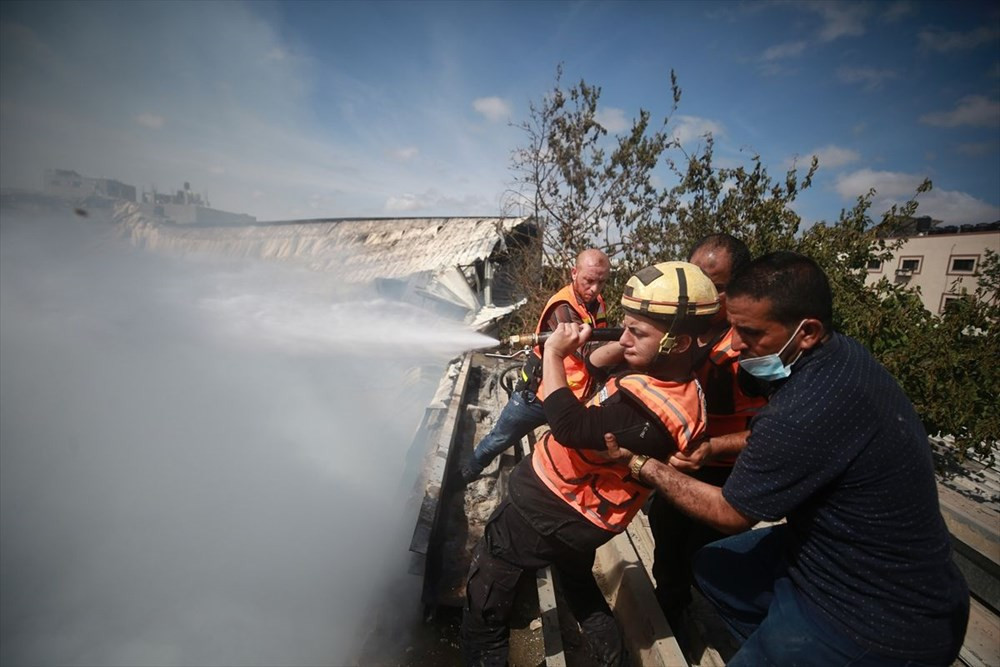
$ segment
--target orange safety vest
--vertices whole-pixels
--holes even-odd
[[[579,301],[571,283],[563,288],[549,299],[542,311],[535,332],[540,334],[544,326],[548,330],[547,321],[554,309],[561,303],[566,303],[575,311],[584,323],[596,328],[607,327],[605,303],[602,296],[598,295],[598,312],[592,315],[584,304]],[[591,379],[583,355],[576,353],[565,357],[564,362],[566,373],[567,385],[580,401],[588,396],[591,385]],[[536,395],[539,400],[544,400],[545,392],[542,379],[540,379]],[[533,351],[540,374],[541,346],[535,346]]]
[[[652,489],[632,477],[626,461],[611,461],[592,451],[567,447],[556,441],[549,430],[541,439],[532,452],[532,464],[536,473],[546,486],[595,525],[615,533],[622,532],[652,493]],[[702,436],[706,424],[704,398],[698,381],[672,382],[637,373],[613,377],[586,405],[600,405],[620,390],[641,403],[666,429],[680,450]]]
[[[707,433],[710,437],[730,434],[748,429],[751,420],[756,413],[768,403],[764,397],[747,396],[741,388],[737,379],[739,368],[739,352],[732,349],[733,329],[730,327],[722,338],[716,342],[707,358],[695,372],[705,392],[708,420]],[[709,465],[733,465],[735,458],[712,461]]]

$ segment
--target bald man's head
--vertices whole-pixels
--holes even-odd
[[[713,281],[720,298],[720,308],[715,319],[716,324],[726,323],[726,287],[734,274],[749,264],[751,259],[750,251],[742,241],[728,234],[716,233],[705,237],[695,244],[687,260],[697,266]]]
[[[593,302],[601,293],[610,273],[610,262],[606,254],[600,250],[594,248],[582,251],[577,258],[575,267],[571,270],[571,279],[574,290],[581,302],[587,304]]]

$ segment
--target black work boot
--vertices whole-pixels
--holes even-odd
[[[478,467],[472,460],[470,462],[462,466],[459,471],[461,480],[463,485],[466,485],[478,479],[482,473],[482,468]]]

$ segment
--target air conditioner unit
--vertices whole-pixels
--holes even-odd
[[[903,277],[909,277],[913,275],[913,269],[904,268],[900,268],[895,270],[896,276]]]

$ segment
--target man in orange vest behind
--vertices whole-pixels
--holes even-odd
[[[652,489],[636,481],[638,468],[650,457],[665,461],[672,453],[700,440],[706,425],[704,398],[694,374],[696,338],[706,330],[719,307],[718,296],[710,279],[695,265],[683,262],[665,262],[639,271],[629,279],[620,302],[626,312],[620,343],[628,370],[612,377],[584,404],[570,389],[564,360],[590,338],[591,326],[562,322],[547,340],[543,352],[543,375],[548,390],[543,409],[551,430],[542,437],[530,457],[521,461],[511,473],[507,496],[493,513],[473,554],[467,584],[461,638],[466,665],[505,665],[508,655],[510,614],[520,576],[551,564],[597,665],[620,665],[626,662],[621,634],[592,573],[596,548],[624,530],[648,498]],[[604,433],[611,433],[641,456],[631,465],[613,462],[605,454]]]
[[[461,469],[462,480],[467,483],[477,478],[491,461],[526,435],[545,423],[545,415],[542,405],[545,395],[541,380],[541,347],[535,347],[523,369],[521,379],[491,430],[476,447],[470,460]],[[606,327],[605,303],[601,294],[610,272],[610,263],[605,253],[597,249],[589,249],[581,252],[571,273],[571,282],[550,298],[543,310],[536,327],[536,333],[552,331],[561,323],[587,324],[600,328]],[[575,350],[564,359],[567,384],[579,401],[585,399],[592,387],[583,351]]]

